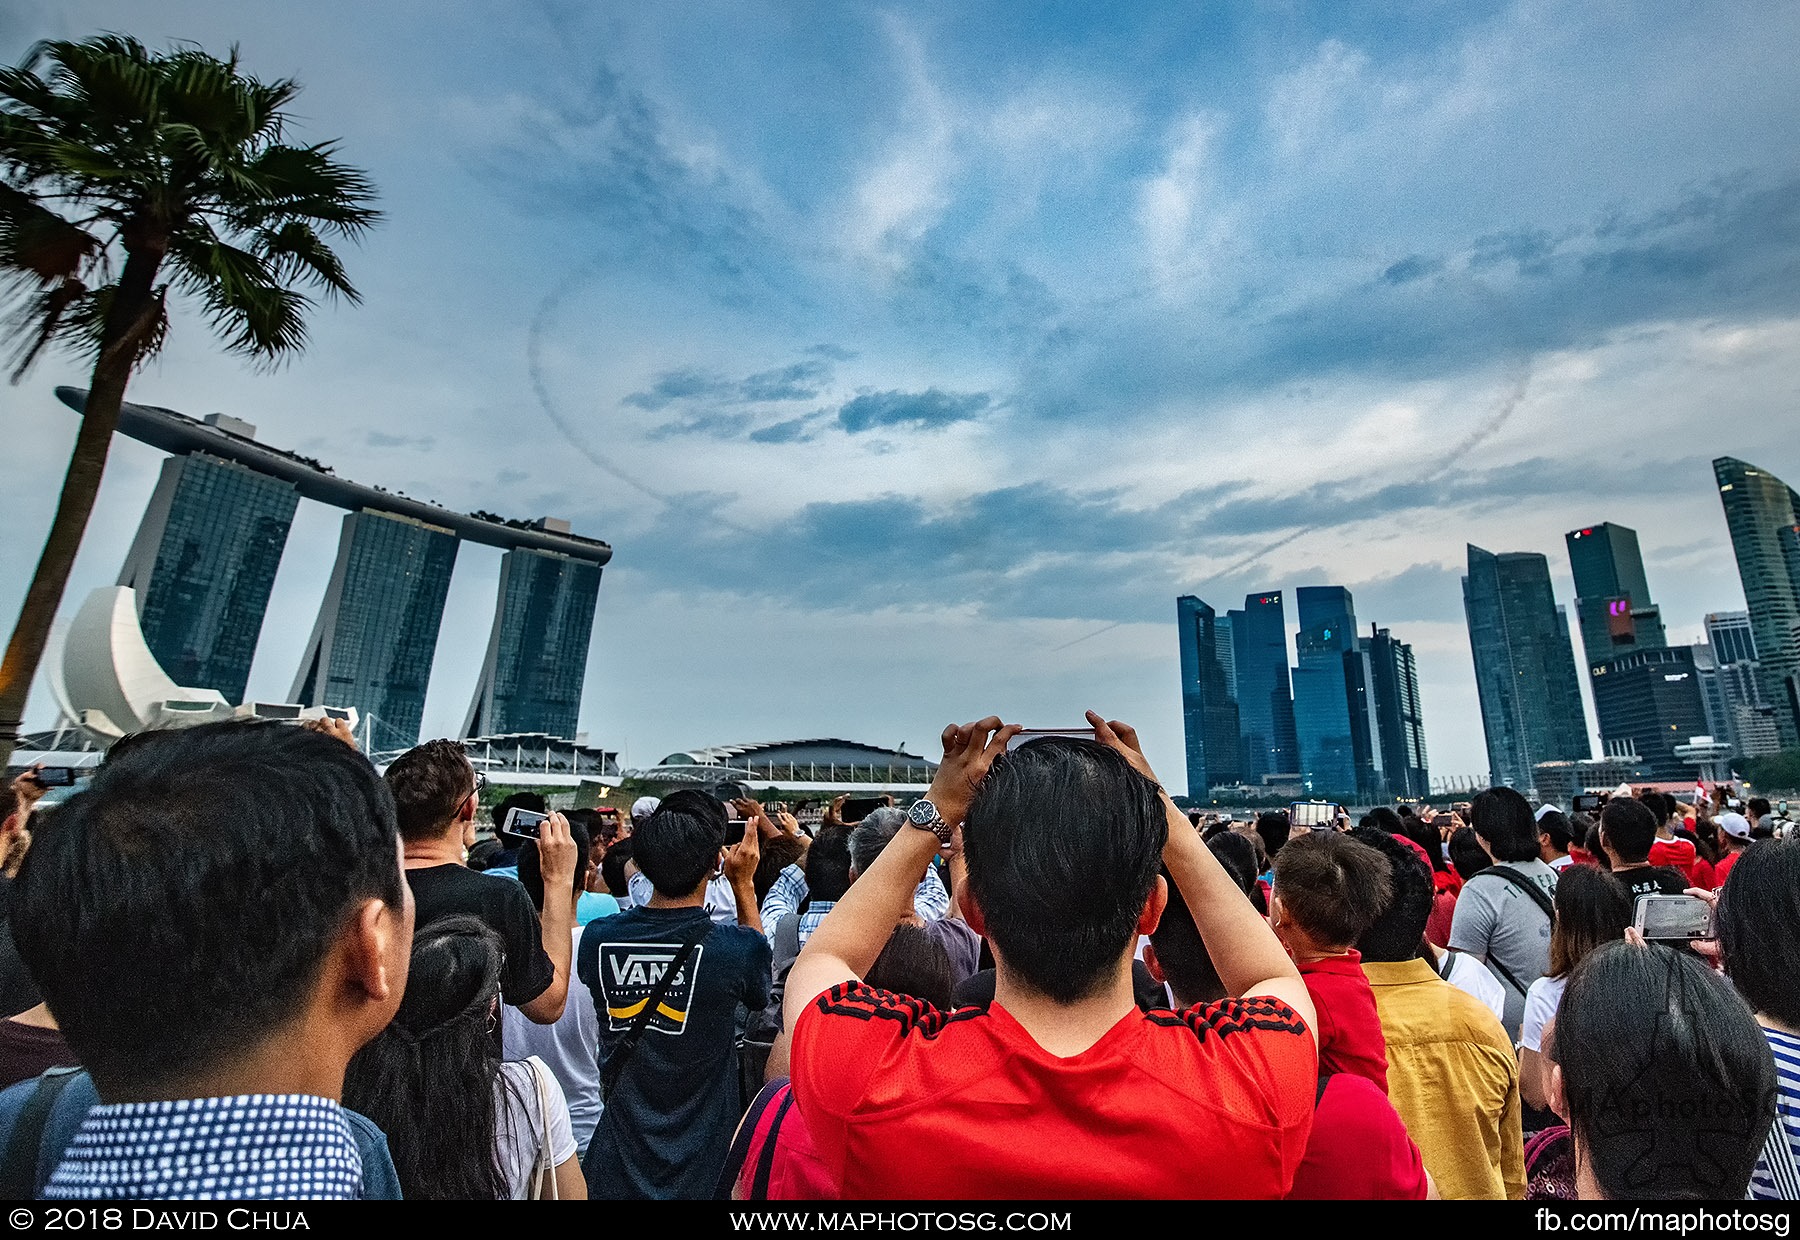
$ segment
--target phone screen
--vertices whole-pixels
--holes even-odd
[[[515,806],[509,810],[501,829],[503,833],[517,837],[535,839],[540,837],[542,825],[550,815]]]
[[[869,813],[885,804],[884,799],[878,797],[848,798],[841,807],[840,816],[847,825],[862,821]]]

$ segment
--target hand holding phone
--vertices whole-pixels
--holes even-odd
[[[501,833],[518,838],[538,839],[542,832],[543,825],[551,815],[513,806],[508,812],[501,826]]]
[[[1634,926],[1644,939],[1651,942],[1684,942],[1715,939],[1716,935],[1713,904],[1697,896],[1652,894],[1637,897],[1634,911]]]

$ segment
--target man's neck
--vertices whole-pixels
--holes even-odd
[[[309,1038],[302,1027],[265,1039],[264,1044],[232,1062],[217,1065],[185,1077],[151,1086],[99,1090],[102,1100],[107,1103],[229,1097],[257,1094],[274,1095],[311,1095],[337,1102],[341,1097],[347,1059],[325,1047],[326,1039]]]
[[[653,893],[646,906],[650,908],[669,909],[704,907],[708,887],[711,879],[701,882],[695,890],[683,896],[671,897],[653,888]]]
[[[1626,871],[1651,867],[1647,858],[1638,861],[1626,862],[1615,859],[1612,867],[1614,872]]]
[[[1072,1004],[1061,1004],[1017,982],[1001,962],[997,970],[995,1002],[1005,1009],[1045,1051],[1059,1058],[1071,1058],[1087,1051],[1136,1006],[1129,960],[1125,960],[1106,987],[1097,994]]]
[[[466,864],[459,823],[455,831],[447,830],[440,836],[414,841],[407,841],[404,845],[404,867],[409,870],[451,865],[462,866]]]

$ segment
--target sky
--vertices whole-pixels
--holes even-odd
[[[301,81],[294,137],[330,140],[380,186],[384,223],[344,256],[364,304],[319,306],[305,355],[272,372],[229,358],[187,309],[129,397],[198,415],[223,410],[349,476],[462,509],[561,517],[615,547],[601,587],[581,727],[636,767],[692,746],[831,735],[932,754],[942,725],[991,713],[1034,727],[1073,726],[1089,706],[1136,724],[1168,785],[1183,785],[1175,597],[1194,592],[1223,612],[1249,592],[1326,583],[1350,587],[1364,631],[1374,621],[1415,646],[1434,776],[1487,771],[1460,591],[1466,545],[1548,554],[1560,601],[1572,602],[1564,532],[1608,519],[1637,529],[1671,640],[1697,641],[1703,614],[1744,605],[1708,461],[1728,453],[1800,481],[1800,6],[1723,3],[775,4],[590,5],[561,0],[279,4],[250,0],[0,0],[0,57],[15,61],[35,39],[113,31],[240,52],[247,72]],[[87,378],[68,354],[0,393],[0,617],[16,615],[77,426],[51,389]],[[285,699],[332,564],[341,513],[301,504],[249,682],[252,697]],[[425,712],[427,736],[460,727],[491,623],[499,552],[462,547]],[[161,465],[155,449],[119,439],[63,612],[117,573]],[[47,725],[55,706],[38,691],[28,722]]]

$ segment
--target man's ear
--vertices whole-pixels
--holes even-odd
[[[964,922],[980,937],[986,938],[987,934],[984,917],[972,893],[965,882],[957,897]]]
[[[1168,894],[1167,881],[1159,874],[1140,914],[1137,930],[1139,935],[1149,935],[1155,930],[1168,903]]]
[[[1564,1081],[1560,1064],[1546,1060],[1551,1068],[1546,1093],[1546,1101],[1549,1107],[1565,1124],[1569,1123],[1569,1108],[1565,1092]]]
[[[346,982],[362,991],[368,1002],[397,1005],[406,983],[406,965],[410,957],[410,943],[403,947],[395,941],[405,932],[403,912],[378,899],[371,898],[362,902],[346,925],[341,942]]]
[[[1143,958],[1144,964],[1155,981],[1166,984],[1167,978],[1152,944],[1145,944]]]

